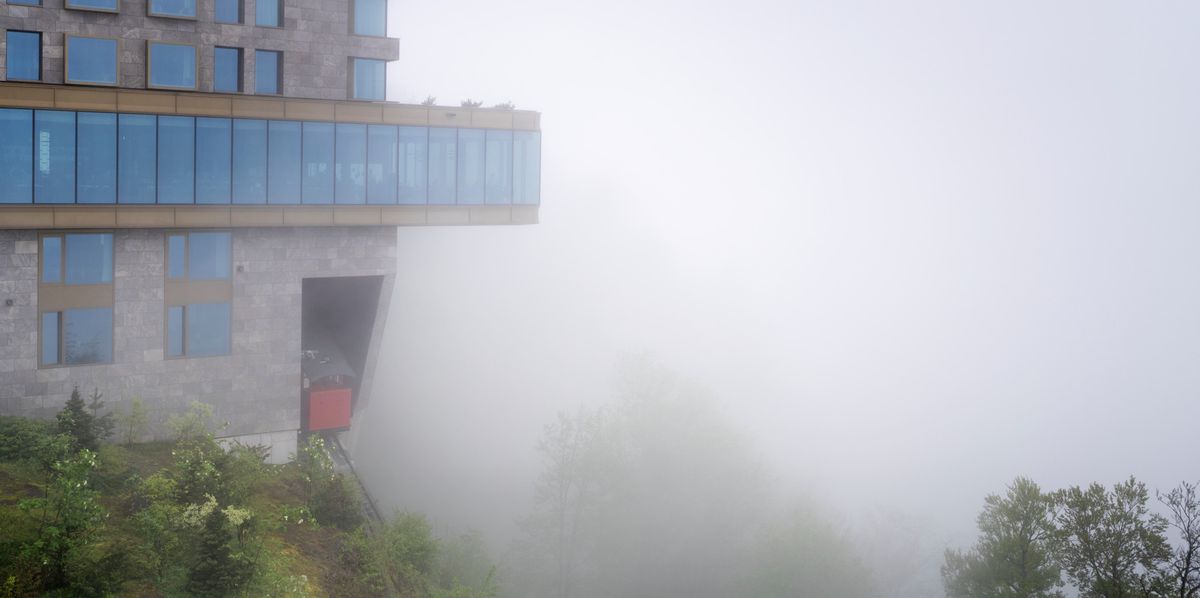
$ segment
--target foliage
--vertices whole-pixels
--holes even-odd
[[[69,399],[62,410],[56,416],[58,433],[68,435],[72,440],[71,445],[73,450],[87,449],[93,451],[97,450],[99,443],[99,438],[94,415],[87,409],[77,386],[75,386]]]
[[[1160,569],[1171,555],[1164,533],[1168,524],[1160,515],[1150,513],[1147,506],[1148,494],[1145,485],[1131,478],[1125,482],[1114,485],[1110,492],[1101,484],[1092,483],[1088,488],[1072,487],[1053,494],[1059,509],[1056,518],[1057,529],[1054,537],[1057,555],[1064,569],[1084,595],[1100,598],[1117,598],[1153,596],[1161,589]]]
[[[362,499],[353,483],[343,475],[334,471],[334,466],[324,439],[312,434],[301,448],[298,460],[305,486],[306,502],[312,514],[321,525],[332,525],[346,531],[355,529],[363,523]]]
[[[431,598],[492,598],[500,592],[497,580],[497,567],[491,560],[487,547],[481,534],[477,532],[470,532],[439,541],[437,556],[432,574]]]
[[[1200,595],[1200,499],[1197,495],[1197,484],[1184,482],[1166,494],[1158,493],[1158,499],[1168,510],[1169,522],[1180,542],[1179,546],[1174,549],[1166,568],[1166,577],[1164,581],[1171,596],[1178,598],[1195,598]]]
[[[190,568],[185,588],[190,595],[220,597],[235,594],[248,583],[254,572],[254,567],[252,563],[236,554],[231,547],[231,538],[228,515],[224,510],[212,508],[206,512],[202,509],[196,512],[202,517],[202,526],[197,536],[196,557]]]
[[[40,447],[47,441],[50,435],[50,427],[44,422],[15,417],[0,417],[0,461],[11,461],[31,459],[38,457]]]
[[[840,532],[812,507],[795,510],[789,518],[767,528],[753,553],[753,565],[742,594],[762,598],[802,596],[835,596],[847,598],[865,598],[874,594],[870,571],[857,555],[853,544],[845,532]]]
[[[26,562],[37,568],[43,589],[54,589],[67,586],[69,581],[67,573],[68,559],[90,542],[104,515],[104,511],[98,501],[99,493],[88,485],[89,477],[97,465],[95,453],[85,448],[74,455],[58,460],[52,466],[52,476],[44,497],[22,500],[20,507],[33,516],[38,523],[37,539],[24,547]]]
[[[375,533],[374,541],[376,550],[384,572],[402,597],[415,597],[427,596],[429,589],[428,577],[433,568],[437,551],[437,542],[425,517],[421,515],[409,513],[397,513],[392,519],[381,526]]]
[[[167,421],[167,425],[173,432],[177,440],[188,440],[212,434],[211,421],[214,413],[212,406],[198,401],[193,401],[186,413],[171,415]]]
[[[951,598],[1044,598],[1061,597],[1061,572],[1053,558],[1051,541],[1054,531],[1053,499],[1041,491],[1037,484],[1025,478],[1018,478],[1009,486],[1006,495],[989,495],[977,520],[980,536],[976,546],[968,552],[947,550],[942,575],[947,595]]]
[[[114,428],[113,414],[109,413],[101,414],[105,407],[105,403],[102,399],[103,395],[97,388],[93,388],[92,394],[90,395],[87,407],[92,417],[92,427],[94,434],[98,441],[104,441],[112,435]]]
[[[437,98],[431,95],[426,97],[419,105],[426,106],[432,106],[436,105]]]
[[[122,439],[126,445],[130,445],[140,440],[144,434],[145,428],[148,422],[148,413],[143,401],[140,397],[134,396],[130,402],[127,408],[119,411],[116,421]]]
[[[468,108],[477,108],[482,106],[483,102],[474,100],[469,98],[461,102],[461,107]]]

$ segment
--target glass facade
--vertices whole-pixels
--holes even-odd
[[[353,58],[353,91],[352,98],[362,100],[384,100],[386,95],[386,62],[382,60]]]
[[[510,204],[538,204],[540,197],[540,136],[539,132],[292,121],[98,113],[0,108],[0,203],[161,204]]]
[[[149,11],[151,15],[187,18],[196,18],[196,0],[149,0]]]
[[[196,47],[191,45],[152,42],[148,42],[149,64],[149,73],[148,78],[150,87],[189,89],[196,89],[197,67]]]
[[[387,0],[352,0],[354,13],[353,18],[354,34],[381,37],[386,35],[387,13]]]
[[[256,6],[256,17],[255,22],[257,26],[277,27],[281,26],[281,0],[257,0],[255,4]]]
[[[238,48],[214,47],[214,79],[213,86],[215,92],[237,93],[242,90],[242,50]]]
[[[239,24],[242,22],[243,4],[241,0],[215,0],[215,21],[219,23],[224,23]]]
[[[35,81],[41,79],[41,33],[33,32],[9,30],[6,34],[6,71],[8,80],[24,80]]]
[[[281,78],[281,53],[276,51],[255,50],[255,93],[260,94],[276,95],[280,94]]]
[[[65,79],[67,83],[75,83],[109,85],[117,85],[118,39],[91,38],[68,35],[66,39],[66,74]]]
[[[194,287],[192,283],[208,284],[212,281],[225,281],[226,289],[232,293],[231,261],[232,257],[232,234],[227,231],[192,231],[167,234],[167,276],[172,282],[167,295],[182,304],[168,304],[166,308],[166,331],[165,348],[167,357],[196,357],[229,354],[231,349],[231,303],[227,301],[213,302],[211,298],[200,299],[212,290],[213,286]]]

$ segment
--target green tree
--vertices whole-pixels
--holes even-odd
[[[23,548],[28,561],[38,568],[44,589],[55,589],[67,585],[67,567],[72,552],[80,550],[90,542],[104,515],[104,511],[98,501],[99,492],[89,486],[88,481],[97,464],[95,452],[84,449],[57,460],[52,465],[52,475],[44,497],[22,500],[19,506],[38,521],[37,539]]]
[[[203,526],[199,531],[196,549],[196,558],[192,565],[185,588],[192,596],[219,597],[234,595],[248,582],[253,573],[252,565],[238,558],[230,548],[231,533],[228,527],[226,513],[219,508],[212,508],[203,519]]]
[[[65,406],[56,416],[59,433],[69,435],[72,439],[72,446],[73,450],[87,449],[93,451],[98,449],[99,439],[96,434],[95,421],[93,414],[89,412],[80,394],[78,386],[75,386]]]
[[[1055,492],[1054,497],[1057,505],[1055,551],[1063,568],[1084,596],[1099,598],[1147,598],[1161,595],[1163,590],[1162,569],[1172,553],[1164,535],[1168,523],[1162,516],[1148,512],[1148,493],[1145,485],[1132,478],[1114,485],[1110,492],[1101,484],[1092,483],[1088,488],[1073,487]]]
[[[1158,493],[1158,499],[1168,509],[1169,521],[1179,539],[1180,545],[1174,549],[1167,567],[1166,582],[1169,586],[1169,595],[1175,598],[1195,598],[1200,595],[1200,499],[1197,495],[1197,484],[1184,482],[1166,494]]]
[[[141,437],[148,420],[148,413],[143,401],[140,397],[134,396],[127,409],[121,411],[117,417],[117,421],[122,439],[126,445],[130,445],[138,441]]]
[[[852,542],[844,531],[839,531],[816,509],[806,506],[795,510],[789,517],[775,524],[768,526],[752,555],[754,563],[744,591],[738,594],[762,598],[820,597],[861,598],[875,596],[870,571],[861,560]]]
[[[1050,544],[1054,531],[1052,498],[1041,491],[1037,484],[1027,478],[1017,478],[1008,488],[1005,495],[989,495],[977,521],[980,537],[975,547],[966,552],[947,550],[941,572],[946,593],[951,598],[1046,598],[1062,596],[1061,572],[1053,557]]]

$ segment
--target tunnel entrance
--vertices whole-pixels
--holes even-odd
[[[347,429],[354,405],[357,399],[370,345],[383,280],[382,276],[307,278],[302,281],[301,367],[302,371],[301,406],[303,429],[307,431]]]

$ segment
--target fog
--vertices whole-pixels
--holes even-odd
[[[887,511],[920,523],[932,553],[971,542],[983,497],[1023,474],[1050,488],[1137,477],[1156,489],[1199,477],[1194,452],[1200,378],[1200,168],[1200,5],[1180,2],[690,2],[655,0],[584,3],[393,0],[389,34],[400,38],[400,60],[389,69],[389,100],[456,105],[467,98],[542,112],[543,180],[540,223],[534,226],[405,228],[398,232],[398,272],[369,409],[355,418],[355,457],[370,490],[385,507],[424,512],[440,531],[480,529],[500,553],[519,534],[515,521],[528,513],[542,462],[534,447],[558,412],[606,404],[616,395],[623,361],[651,361],[706,390],[721,417],[744,435],[782,496],[812,496],[851,524]]]

